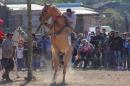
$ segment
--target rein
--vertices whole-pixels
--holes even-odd
[[[53,34],[55,35],[58,35],[62,33],[65,29],[65,27],[61,28],[59,31],[55,32],[54,30]],[[55,31],[55,26],[54,29]],[[55,23],[54,22],[54,24],[55,24]]]
[[[54,26],[53,33],[50,33],[54,35],[59,35],[60,34],[65,30],[65,26],[58,31],[55,32],[55,28],[57,20],[61,17],[64,17],[62,16],[57,16],[53,17],[54,21],[53,25],[50,27],[53,28]]]

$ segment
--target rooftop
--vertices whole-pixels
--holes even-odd
[[[61,12],[65,12],[66,10],[66,9],[70,8],[71,9],[76,13],[74,14],[97,14],[99,13],[93,10],[93,9],[82,7],[80,3],[75,3],[71,4],[73,3],[69,3],[65,4],[67,3],[63,3],[61,4],[56,4],[56,8],[57,6],[58,8]],[[23,10],[27,10],[27,5],[25,4],[8,4],[7,7],[12,10],[16,11]],[[43,6],[42,5],[32,4],[32,10],[42,10]]]
[[[20,10],[27,10],[27,4],[7,4],[7,7],[10,9],[15,11]],[[43,6],[35,4],[32,4],[32,10],[42,10]]]

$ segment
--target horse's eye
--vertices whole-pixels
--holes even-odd
[[[43,11],[46,13],[47,13],[47,10]]]

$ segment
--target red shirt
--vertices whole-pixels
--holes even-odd
[[[0,28],[0,40],[3,40],[4,38],[4,33]]]

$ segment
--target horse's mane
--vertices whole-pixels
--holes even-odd
[[[61,11],[55,6],[53,6],[53,10],[54,9],[61,15],[62,15]]]

